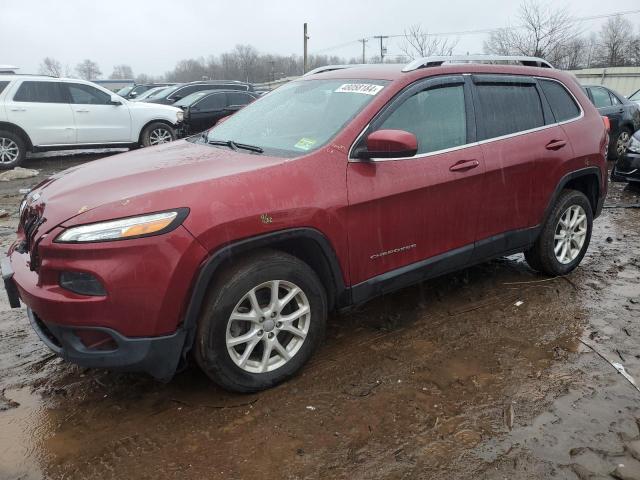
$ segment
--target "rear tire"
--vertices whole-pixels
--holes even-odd
[[[26,155],[26,144],[22,137],[11,131],[0,130],[0,169],[4,170],[8,169],[12,169],[22,164]]]
[[[576,268],[586,253],[590,240],[592,231],[593,215],[591,204],[583,193],[575,190],[564,190],[558,198],[533,247],[525,253],[525,258],[530,267],[537,271],[552,276],[566,275]]]
[[[141,144],[145,147],[154,146],[170,142],[176,140],[176,132],[174,128],[165,123],[159,122],[154,122],[147,126],[143,131],[141,137]]]
[[[215,382],[227,390],[245,393],[254,392],[272,387],[290,378],[297,373],[320,344],[324,335],[327,313],[326,292],[315,272],[305,263],[293,256],[277,251],[262,251],[245,257],[228,268],[211,287],[199,320],[194,350],[196,361],[204,372]]]

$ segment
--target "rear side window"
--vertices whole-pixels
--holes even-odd
[[[9,82],[7,81],[0,81],[0,94],[5,89]]]
[[[253,101],[253,97],[245,93],[228,93],[228,105],[246,105],[252,101]]]
[[[463,85],[452,85],[443,87],[427,89],[417,93],[410,97],[395,110],[383,123],[378,129],[395,129],[404,130],[415,134],[418,140],[418,154],[432,152],[466,144],[466,115]]]
[[[59,82],[24,81],[20,86],[14,97],[13,101],[20,102],[56,103],[67,103]]]
[[[478,122],[479,140],[493,138],[541,127],[545,124],[541,101],[534,83],[481,83],[476,85],[478,101],[482,115]]]
[[[562,122],[579,116],[581,111],[571,95],[563,85],[556,81],[539,79],[538,81],[543,91],[544,95],[549,103],[552,111],[557,122]]]
[[[602,108],[611,106],[612,104],[611,98],[608,91],[606,89],[598,87],[590,89],[592,96],[594,105],[598,108]]]
[[[216,93],[218,94],[213,94],[206,97],[197,103],[196,106],[204,110],[219,110],[223,109],[226,105],[226,95],[223,93]]]

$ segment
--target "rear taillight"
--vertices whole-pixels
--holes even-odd
[[[607,131],[608,133],[610,130],[610,121],[608,117],[606,116],[602,116],[602,119],[604,124]]]

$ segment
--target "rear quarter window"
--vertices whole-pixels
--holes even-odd
[[[8,81],[0,81],[0,95],[9,83]]]
[[[580,115],[580,109],[571,95],[563,85],[557,81],[538,79],[539,83],[546,98],[550,105],[552,111],[557,122],[561,122],[576,118]]]

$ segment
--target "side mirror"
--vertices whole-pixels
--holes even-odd
[[[112,95],[110,101],[111,104],[115,106],[123,105],[120,97],[116,95]]]
[[[415,155],[418,148],[418,144],[416,136],[412,133],[402,130],[384,129],[375,131],[368,135],[366,141],[366,147],[359,148],[356,152],[356,157],[361,159],[380,158],[397,158],[410,157]]]
[[[136,92],[132,92],[129,94],[129,98],[134,98],[138,96],[138,93]]]

